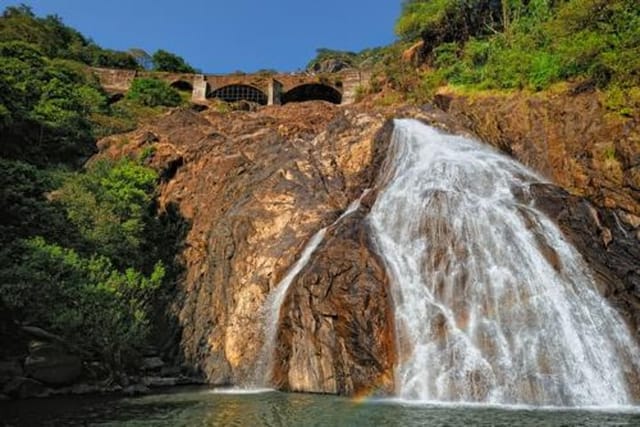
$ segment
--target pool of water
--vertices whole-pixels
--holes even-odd
[[[580,409],[509,407],[491,407],[476,405],[457,405],[419,404],[388,400],[355,400],[332,396],[281,393],[272,391],[242,392],[199,388],[174,390],[168,393],[133,398],[111,397],[70,397],[9,402],[0,402],[0,425],[9,426],[55,425],[108,426],[338,426],[497,426],[559,426],[629,426],[640,425],[640,408],[584,408]]]

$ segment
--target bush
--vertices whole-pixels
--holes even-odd
[[[129,90],[126,95],[126,98],[146,106],[152,107],[159,106],[167,106],[172,107],[180,105],[182,101],[180,93],[165,82],[157,79],[144,78],[134,79]]]

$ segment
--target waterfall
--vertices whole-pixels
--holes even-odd
[[[317,231],[304,247],[300,256],[287,272],[283,278],[270,293],[267,297],[262,309],[264,321],[263,334],[264,340],[262,348],[255,366],[252,382],[256,386],[269,386],[274,363],[273,357],[276,345],[281,307],[292,283],[299,273],[308,263],[312,255],[323,240],[328,229],[336,225],[344,218],[357,210],[360,206],[361,200],[367,195],[370,190],[366,189],[359,198],[350,203],[346,210],[330,225]]]
[[[632,404],[633,399],[627,385],[640,366],[638,348],[623,321],[598,292],[588,267],[577,251],[564,238],[555,224],[536,208],[519,200],[516,196],[541,179],[522,165],[484,145],[464,137],[447,135],[414,120],[397,120],[384,175],[379,182],[380,193],[368,217],[378,251],[385,263],[390,278],[397,333],[398,361],[395,374],[397,397],[411,400],[571,406]]]

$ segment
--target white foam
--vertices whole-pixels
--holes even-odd
[[[369,216],[377,248],[391,278],[399,361],[395,374],[397,395],[405,401],[432,402],[480,402],[497,405],[573,406],[619,408],[635,403],[628,389],[630,381],[636,379],[640,366],[640,351],[623,320],[598,292],[589,269],[580,255],[564,238],[557,226],[535,207],[524,203],[519,195],[527,193],[530,185],[542,181],[538,176],[517,162],[476,141],[446,134],[413,120],[397,120],[385,173],[381,179],[378,197]]]
[[[249,388],[240,388],[230,387],[228,388],[215,388],[207,391],[207,393],[214,394],[242,395],[250,395],[270,393],[277,391],[270,388],[257,388],[253,389]]]

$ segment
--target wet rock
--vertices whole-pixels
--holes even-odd
[[[91,384],[79,383],[81,384],[76,384],[71,388],[70,393],[76,395],[81,395],[97,393],[101,391],[101,387],[96,384]]]
[[[180,383],[180,379],[177,377],[142,377],[142,383],[146,386],[152,388],[170,387],[178,385]]]
[[[65,351],[60,344],[37,341],[33,341],[29,347],[30,354],[26,359],[24,364],[26,374],[30,377],[47,384],[52,385],[65,385],[73,383],[82,373],[82,362],[80,358]]]
[[[469,99],[454,93],[441,93],[435,101],[450,114],[434,107],[389,109],[379,112],[351,107],[336,107],[321,102],[225,113],[177,110],[125,136],[112,137],[100,145],[103,157],[135,156],[146,131],[157,135],[156,150],[149,164],[164,175],[159,196],[160,209],[173,209],[190,225],[180,257],[185,267],[183,279],[177,284],[172,315],[178,324],[173,343],[179,350],[177,363],[193,376],[201,375],[211,384],[241,384],[249,378],[262,346],[262,306],[316,230],[331,224],[365,188],[372,187],[385,159],[392,125],[388,117],[415,117],[449,131],[475,134],[561,185],[593,200],[593,204],[554,188],[546,193],[541,188],[533,197],[561,227],[594,268],[603,292],[637,329],[640,324],[640,285],[637,268],[639,231],[633,224],[640,214],[634,168],[638,163],[633,146],[638,124],[609,120],[594,94],[585,92],[545,99],[516,95]],[[274,379],[276,386],[290,390],[352,394],[392,390],[394,345],[384,270],[371,249],[362,211],[328,231],[326,239],[292,285],[281,314]],[[548,247],[544,254],[555,268],[561,268],[561,259]],[[362,205],[369,206],[376,200],[373,190]],[[133,143],[115,143],[127,139]]]
[[[382,262],[373,251],[364,219],[367,209],[363,208],[340,221],[329,230],[324,242],[315,252],[311,262],[303,269],[293,283],[281,312],[281,323],[275,357],[276,362],[274,383],[283,390],[354,395],[378,393],[387,395],[394,390],[393,367],[395,356],[393,315],[386,274]]]
[[[40,382],[30,378],[22,377],[15,377],[5,385],[3,389],[3,393],[11,397],[21,399],[40,397],[45,397],[49,394],[49,390]]]
[[[174,377],[179,376],[181,372],[180,367],[174,366],[163,366],[160,372],[160,376],[167,377]]]
[[[148,131],[157,135],[156,150],[150,165],[160,171],[168,169],[167,163],[177,155],[184,161],[162,184],[159,199],[161,208],[173,206],[190,225],[181,257],[187,270],[175,296],[176,317],[181,329],[179,346],[181,359],[176,361],[213,384],[238,384],[246,380],[261,349],[261,309],[268,294],[293,262],[306,241],[319,229],[333,222],[366,187],[371,187],[386,153],[389,138],[375,137],[387,120],[384,114],[350,111],[322,102],[310,103],[261,108],[258,112],[201,113],[177,111],[120,139],[138,142]],[[104,157],[136,156],[137,144],[133,142],[129,144],[102,143]],[[368,359],[353,357],[339,363],[344,370],[357,369],[350,364],[371,363]],[[337,389],[348,390],[360,387],[348,385]]]
[[[164,367],[165,365],[164,361],[159,357],[147,357],[142,360],[142,366],[141,364],[142,369],[147,370],[158,370]]]
[[[178,379],[177,385],[202,385],[207,384],[207,380],[206,382],[203,378],[198,377],[186,376],[180,375]],[[212,384],[216,384],[214,383],[209,383]]]
[[[572,195],[559,187],[548,184],[531,185],[530,199],[556,222],[571,242],[586,260],[594,273],[601,292],[625,318],[638,339],[640,339],[640,247],[631,226],[618,220],[615,210],[597,207],[585,198]]]

